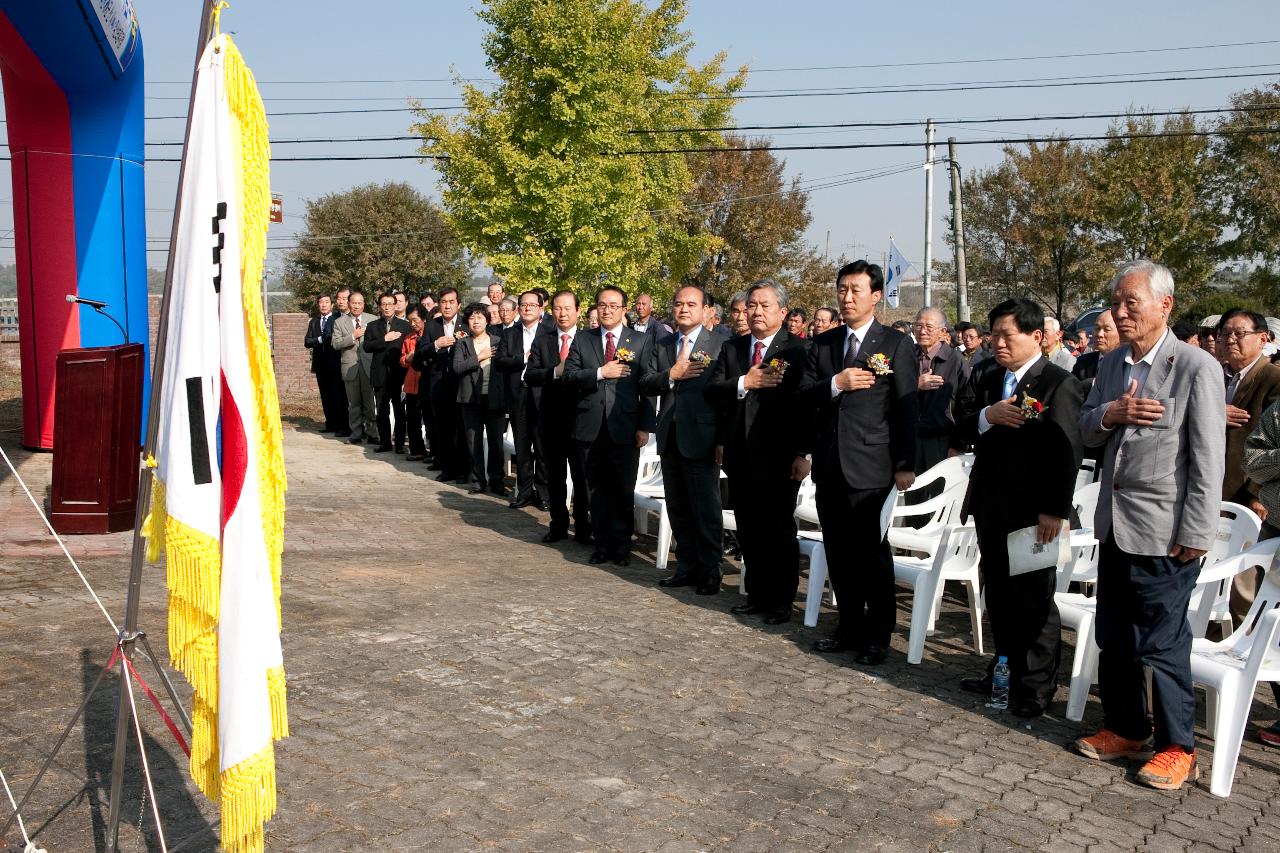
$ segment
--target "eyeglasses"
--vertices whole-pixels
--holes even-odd
[[[913,323],[911,327],[915,330],[932,332],[934,331],[938,331],[943,327],[931,325],[929,324]]]
[[[1250,335],[1259,334],[1263,334],[1264,332],[1260,330],[1249,331],[1245,330],[1224,330],[1219,337],[1241,340]]]

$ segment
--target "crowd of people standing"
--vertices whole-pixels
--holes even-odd
[[[1207,349],[1200,329],[1186,335],[1169,328],[1175,286],[1169,270],[1145,260],[1118,270],[1094,334],[1065,341],[1060,324],[1029,299],[1010,299],[991,309],[986,330],[925,307],[911,323],[882,325],[876,318],[885,286],[880,266],[857,260],[839,269],[833,306],[805,312],[789,305],[786,288],[768,278],[731,297],[726,315],[700,286],[678,289],[667,323],[657,317],[651,296],[601,287],[581,329],[582,305],[574,291],[528,290],[512,298],[495,282],[485,301],[463,306],[455,289],[423,295],[414,306],[394,290],[377,297],[378,315],[366,314],[364,294],[347,290],[320,297],[308,334],[328,432],[427,464],[440,479],[549,512],[545,543],[573,538],[591,548],[589,562],[628,565],[632,550],[635,489],[641,450],[655,440],[678,566],[660,585],[717,594],[724,556],[723,508],[734,510],[740,554],[749,566],[746,601],[732,610],[776,625],[789,621],[800,579],[795,507],[801,483],[811,477],[838,617],[836,630],[813,647],[873,667],[885,661],[896,622],[893,558],[879,522],[885,500],[950,455],[974,454],[964,514],[975,522],[996,653],[985,676],[963,680],[963,688],[989,693],[997,655],[1011,670],[1009,710],[1024,718],[1044,713],[1057,687],[1061,640],[1053,570],[1010,573],[1008,534],[1028,527],[1042,546],[1065,534],[1082,457],[1099,462],[1102,489],[1094,527],[1101,546],[1097,629],[1104,728],[1076,742],[1079,753],[1100,760],[1142,756],[1139,782],[1175,789],[1196,773],[1187,607],[1201,559],[1216,536],[1220,500],[1242,500],[1264,519],[1280,508],[1280,371],[1265,355],[1267,321],[1239,309],[1217,317]],[[509,423],[514,443],[515,491],[507,492],[502,442]]]

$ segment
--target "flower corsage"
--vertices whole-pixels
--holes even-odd
[[[1034,420],[1040,417],[1047,410],[1041,401],[1029,395],[1024,394],[1023,398],[1020,405],[1020,410],[1027,420]]]
[[[774,357],[767,362],[767,367],[780,377],[784,376],[789,363],[780,358]]]
[[[875,353],[867,358],[866,364],[869,370],[878,376],[885,376],[893,373],[890,360],[884,353]]]
[[[627,348],[621,347],[616,350],[615,355],[616,361],[626,364],[629,364],[634,361],[635,356],[634,352]]]

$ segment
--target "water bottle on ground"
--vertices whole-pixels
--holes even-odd
[[[992,681],[990,706],[997,709],[1006,709],[1008,705],[1010,677],[1010,671],[1006,656],[999,656],[992,674]]]

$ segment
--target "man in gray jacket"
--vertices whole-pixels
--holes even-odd
[[[349,427],[352,434],[349,442],[356,445],[364,441],[371,443],[378,441],[371,374],[373,355],[361,345],[368,326],[378,318],[364,312],[364,295],[353,290],[348,299],[349,313],[340,317],[334,322],[331,344],[340,354],[340,368],[347,394]]]
[[[1154,719],[1154,755],[1138,772],[1139,783],[1170,791],[1197,777],[1194,734],[1195,704],[1190,666],[1191,636],[1186,615],[1203,556],[1213,543],[1218,526],[1226,428],[1221,366],[1209,353],[1178,341],[1167,326],[1174,299],[1174,281],[1168,268],[1139,259],[1123,265],[1112,280],[1112,311],[1122,343],[1101,360],[1096,379],[1080,414],[1083,444],[1105,448],[1096,526],[1100,549],[1096,632],[1104,726],[1098,733],[1075,741],[1077,752],[1098,760],[1151,757],[1149,708]],[[1147,697],[1144,668],[1151,670],[1154,695]]]

